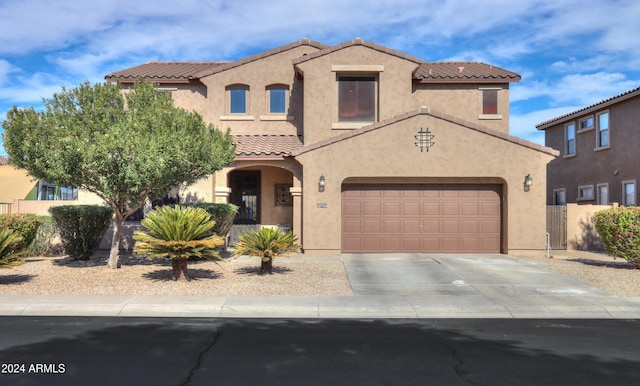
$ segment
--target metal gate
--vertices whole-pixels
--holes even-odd
[[[567,211],[565,205],[558,205],[556,206],[547,206],[546,217],[546,226],[549,237],[549,248],[556,250],[566,250],[567,246],[567,217],[566,215]]]

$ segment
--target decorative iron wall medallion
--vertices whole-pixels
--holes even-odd
[[[414,142],[415,146],[420,148],[422,153],[426,148],[427,153],[429,150],[429,148],[436,144],[433,141],[434,135],[430,132],[428,128],[424,129],[425,128],[421,128],[417,135],[414,136],[417,142]]]

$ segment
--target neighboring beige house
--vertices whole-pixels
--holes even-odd
[[[42,215],[48,215],[48,208],[52,206],[83,204],[102,204],[103,200],[94,194],[77,188],[60,186],[30,177],[26,171],[9,165],[7,157],[0,156],[0,214],[30,213]]]
[[[545,131],[545,142],[547,146],[561,150],[561,156],[549,163],[547,170],[547,204],[552,205],[561,205],[569,203],[605,205],[611,203],[618,203],[622,205],[638,205],[638,183],[640,179],[640,87],[581,109],[536,125],[537,129]]]
[[[520,80],[520,75],[485,63],[459,62],[429,62],[358,38],[332,47],[306,39],[230,63],[149,63],[109,74],[105,78],[129,88],[139,76],[157,83],[162,91],[170,92],[176,105],[199,112],[205,120],[223,129],[230,128],[237,146],[236,160],[229,166],[181,192],[182,200],[234,203],[242,207],[236,219],[237,226],[279,226],[297,233],[305,251],[314,254],[337,254],[345,252],[467,252],[500,253],[545,248],[545,219],[546,165],[559,153],[551,149],[509,135],[509,84]],[[527,175],[533,180],[532,186],[524,186]]]

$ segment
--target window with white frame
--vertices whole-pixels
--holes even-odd
[[[605,205],[609,204],[609,188],[608,183],[597,184],[597,204],[601,205]]]
[[[581,131],[587,131],[594,128],[594,123],[593,116],[583,118],[579,120],[579,126],[578,130]]]
[[[554,189],[553,192],[553,201],[554,205],[566,205],[566,190],[564,189]]]
[[[249,87],[245,85],[234,85],[227,87],[228,113],[232,115],[247,115],[248,113]]]
[[[622,181],[623,199],[623,205],[628,206],[635,206],[637,201],[636,200],[636,181],[634,180]]]
[[[570,123],[565,125],[565,156],[570,156],[575,155],[576,151],[575,150],[575,123]]]
[[[593,200],[594,198],[594,190],[593,185],[584,185],[578,187],[578,200]]]
[[[339,122],[375,122],[377,118],[377,76],[371,75],[338,75],[338,118]]]
[[[597,115],[597,147],[599,148],[606,147],[610,146],[609,135],[609,112],[604,112]]]

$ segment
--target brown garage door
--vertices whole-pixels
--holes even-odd
[[[386,185],[355,184],[343,186],[342,199],[342,252],[466,252],[499,253],[501,242],[501,185]]]

